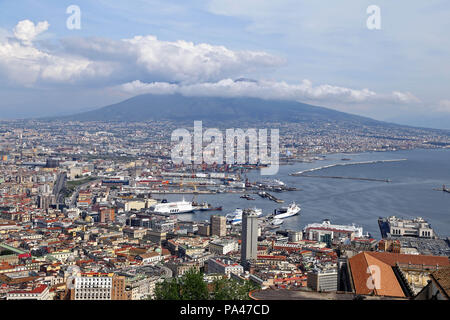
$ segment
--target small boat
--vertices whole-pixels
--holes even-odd
[[[210,203],[204,202],[200,204],[195,202],[192,203],[192,204],[195,210],[198,211],[221,211],[222,209],[222,207],[212,207]]]
[[[245,199],[250,200],[254,200],[256,199],[252,197],[248,194],[245,194],[239,197]]]

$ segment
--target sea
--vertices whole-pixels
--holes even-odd
[[[279,229],[302,230],[307,224],[321,222],[327,218],[334,224],[362,226],[364,232],[377,239],[381,238],[378,222],[379,217],[395,216],[406,218],[421,217],[428,221],[440,238],[450,236],[450,193],[436,190],[446,184],[450,189],[450,149],[446,149],[421,149],[381,152],[367,152],[355,154],[346,153],[324,155],[322,159],[309,163],[299,162],[281,166],[277,175],[271,176],[261,176],[259,170],[247,171],[247,178],[251,181],[260,181],[264,179],[277,179],[292,187],[297,187],[298,191],[270,192],[278,198],[284,200],[283,204],[277,203],[254,194],[255,200],[240,199],[240,194],[225,193],[209,195],[198,195],[195,200],[199,202],[206,201],[214,207],[222,207],[223,211],[208,211],[179,215],[179,220],[192,221],[202,221],[209,220],[211,215],[216,214],[225,215],[233,212],[237,208],[248,208],[255,207],[263,209],[263,215],[271,214],[277,208],[294,201],[301,206],[300,214],[286,219]],[[328,167],[306,173],[315,176],[365,178],[374,179],[382,181],[295,176],[289,175],[292,173],[322,167]],[[159,195],[154,198],[164,198],[170,201],[191,200],[194,195]]]

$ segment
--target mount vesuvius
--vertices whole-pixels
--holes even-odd
[[[314,106],[294,101],[280,100],[270,100],[246,97],[221,97],[187,96],[176,94],[161,95],[157,94],[143,94],[112,105],[89,111],[68,116],[58,117],[59,120],[87,121],[126,121],[135,122],[155,120],[186,121],[202,120],[209,122],[221,122],[234,121],[257,122],[261,121],[278,122],[340,121],[357,125],[392,125],[383,122],[322,107]]]

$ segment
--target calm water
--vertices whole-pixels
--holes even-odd
[[[284,204],[278,204],[254,194],[255,201],[250,201],[239,198],[240,194],[199,195],[197,201],[207,201],[214,206],[223,206],[223,212],[204,212],[180,215],[181,220],[208,220],[211,214],[225,214],[233,212],[235,208],[257,207],[262,208],[264,214],[272,213],[274,209],[295,200],[302,208],[300,215],[286,219],[280,229],[301,229],[307,224],[329,219],[336,224],[355,224],[361,226],[375,238],[381,238],[377,221],[378,217],[394,215],[406,218],[420,216],[426,219],[440,236],[450,236],[450,194],[432,189],[439,188],[444,184],[450,186],[450,148],[439,150],[419,150],[388,152],[373,152],[358,154],[343,154],[327,155],[325,160],[281,166],[277,176],[271,177],[279,179],[288,185],[303,189],[299,191],[273,193],[276,197],[286,200]],[[331,164],[390,159],[407,159],[406,161],[369,164],[359,164],[329,168],[309,173],[315,175],[339,176],[384,179],[390,179],[391,183],[368,181],[301,177],[289,176],[290,173]],[[246,174],[251,181],[261,180],[258,170]],[[181,200],[181,195],[168,195],[164,197],[170,201]],[[350,161],[342,161],[341,158],[350,158]],[[191,195],[186,195],[186,200],[190,200]]]

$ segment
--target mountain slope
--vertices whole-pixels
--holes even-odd
[[[234,98],[212,97],[189,97],[178,94],[168,95],[158,95],[146,94],[134,97],[116,104],[90,111],[57,118],[63,120],[94,121],[138,121],[157,120],[190,121],[198,120],[211,121],[272,121],[293,122],[316,121],[342,121],[373,125],[382,123],[372,119],[314,106],[293,101],[277,100],[267,100],[243,97]]]

